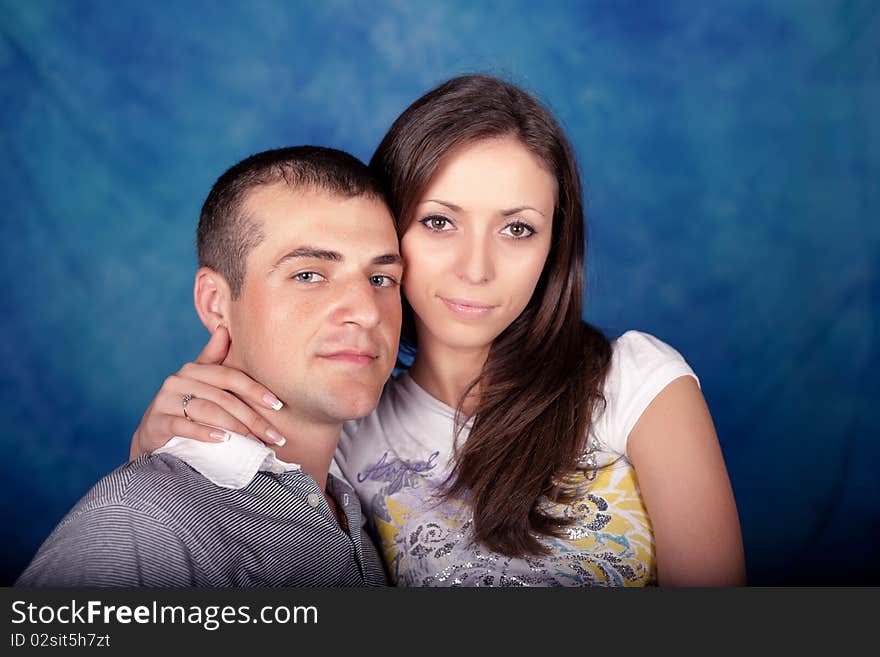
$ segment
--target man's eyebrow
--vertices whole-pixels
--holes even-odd
[[[337,262],[343,261],[343,257],[340,253],[308,246],[303,246],[295,249],[282,256],[274,265],[277,268],[289,260],[299,258],[309,258]]]
[[[403,265],[403,262],[401,256],[394,254],[389,253],[389,254],[382,255],[377,257],[372,260],[372,264],[377,265]]]
[[[331,262],[340,262],[344,261],[343,255],[338,252],[307,246],[303,246],[295,249],[282,256],[275,264],[274,268],[278,267],[290,260],[301,258],[307,258],[323,260]],[[402,265],[403,263],[401,256],[395,253],[388,253],[376,257],[371,260],[371,264],[376,265]]]

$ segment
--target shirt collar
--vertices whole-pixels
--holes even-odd
[[[267,471],[279,474],[290,471],[300,470],[300,465],[284,462],[276,458],[273,450],[263,444],[236,433],[229,432],[230,440],[220,443],[211,443],[175,436],[161,448],[154,451],[154,454],[166,453],[181,459],[216,485],[226,488],[239,489],[246,487],[253,479],[258,471]]]

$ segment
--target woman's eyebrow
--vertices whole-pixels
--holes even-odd
[[[443,205],[451,210],[455,212],[461,212],[462,208],[452,203],[444,201],[437,199],[427,199],[422,202],[430,202],[437,203]]]
[[[501,215],[505,217],[511,216],[524,210],[531,210],[546,218],[545,214],[536,208],[527,205],[523,205],[508,209],[500,212]],[[424,203],[430,202],[437,203],[446,207],[455,212],[461,212],[463,211],[461,207],[452,203],[438,199],[425,199]]]
[[[531,206],[524,205],[507,210],[502,211],[500,214],[505,217],[513,215],[518,213],[524,210],[531,210],[538,213],[543,217],[545,217],[544,213],[537,209]]]

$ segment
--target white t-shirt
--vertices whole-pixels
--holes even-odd
[[[454,409],[430,395],[405,373],[387,383],[377,409],[364,419],[345,423],[336,456],[336,464],[357,492],[380,545],[392,581],[401,586],[469,586],[644,585],[656,582],[653,536],[626,448],[628,435],[651,400],[674,379],[695,374],[677,351],[650,335],[631,330],[614,341],[612,361],[604,389],[606,408],[594,422],[583,464],[598,467],[578,470],[573,480],[581,493],[573,504],[557,504],[543,498],[535,502],[548,513],[575,518],[565,538],[538,537],[552,550],[546,557],[509,558],[473,543],[472,514],[463,500],[441,501],[437,493],[448,472],[453,451]],[[467,438],[468,424],[459,439]]]

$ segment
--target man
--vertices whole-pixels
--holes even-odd
[[[55,528],[16,584],[20,586],[354,586],[387,584],[381,562],[365,530],[357,495],[346,483],[328,473],[343,421],[370,413],[396,360],[401,317],[399,282],[403,271],[394,225],[379,188],[363,163],[340,151],[315,147],[295,147],[259,153],[232,167],[218,179],[203,206],[198,231],[199,269],[195,278],[194,301],[200,320],[212,331],[228,330],[231,345],[226,362],[280,393],[272,423],[287,437],[274,450],[238,434],[228,434],[215,444],[173,438],[166,447],[121,467],[100,480]],[[203,402],[196,389],[182,396],[183,416]]]

